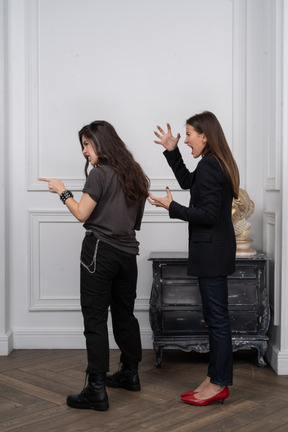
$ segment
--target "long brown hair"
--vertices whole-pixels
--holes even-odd
[[[99,165],[109,165],[114,169],[122,186],[128,203],[133,205],[140,201],[147,198],[150,185],[150,181],[143,171],[140,165],[135,161],[133,156],[124,143],[120,138],[111,124],[105,121],[95,121],[90,124],[83,127],[78,133],[82,149],[83,151],[82,137],[84,136],[92,141],[96,153],[98,157]],[[85,171],[86,178],[87,179],[89,162],[86,158]]]
[[[204,113],[194,115],[187,120],[186,124],[191,126],[200,134],[204,133],[207,139],[206,145],[202,153],[202,156],[211,155],[217,158],[221,166],[226,172],[230,179],[232,187],[233,196],[237,199],[239,194],[239,185],[240,181],[238,168],[231,151],[229,147],[222,128],[216,116],[212,113],[208,111],[202,112]]]

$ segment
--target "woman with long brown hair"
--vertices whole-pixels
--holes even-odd
[[[139,325],[134,313],[134,305],[136,296],[137,268],[136,256],[139,250],[139,244],[135,235],[135,230],[140,230],[145,204],[149,188],[149,180],[111,124],[105,121],[95,121],[80,130],[79,137],[83,155],[86,159],[85,171],[86,180],[79,203],[74,198],[72,192],[67,190],[60,179],[38,179],[48,182],[49,191],[58,194],[61,200],[78,220],[84,223],[86,233],[82,244],[80,273],[81,281],[81,306],[84,322],[84,333],[86,340],[88,366],[86,372],[89,384],[78,394],[68,396],[67,403],[70,407],[83,409],[90,408],[101,411],[107,410],[109,406],[106,385],[134,391],[140,390],[138,367],[142,354]],[[118,372],[106,377],[106,373],[109,369],[109,348],[107,322],[109,305],[111,312],[114,338],[120,349],[122,367]],[[88,166],[93,167],[88,173]]]
[[[189,118],[186,123],[186,138],[184,142],[192,149],[192,154],[194,158],[202,157],[194,172],[189,172],[184,163],[178,147],[180,135],[173,137],[169,123],[167,133],[159,126],[155,135],[159,138],[155,142],[162,145],[165,149],[164,154],[182,189],[190,189],[190,202],[188,207],[181,205],[173,200],[172,194],[167,187],[167,197],[159,198],[150,195],[149,202],[157,207],[162,207],[168,210],[170,218],[176,218],[189,222],[189,242],[188,275],[198,277],[204,318],[208,327],[210,351],[210,360],[207,376],[196,389],[182,394],[181,398],[184,402],[195,405],[206,405],[217,399],[223,402],[229,395],[228,386],[232,385],[233,377],[233,357],[230,325],[228,311],[228,293],[227,276],[235,272],[236,240],[231,215],[233,197],[238,198],[239,188],[239,175],[237,166],[227,142],[220,123],[213,113],[206,111]]]

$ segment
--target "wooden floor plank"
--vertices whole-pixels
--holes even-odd
[[[24,393],[30,394],[53,403],[57,403],[61,404],[63,401],[63,396],[58,394],[57,392],[53,392],[37,386],[28,383],[23,381],[0,374],[0,385],[4,385],[13,388],[17,391],[21,391]]]
[[[39,412],[42,418],[43,413],[51,408],[55,409],[55,405],[50,403],[46,401],[38,400],[40,401],[34,403],[28,406],[16,407],[11,408],[5,412],[1,412],[0,423],[0,428],[1,432],[3,432],[6,427],[8,431],[12,426],[12,431],[15,426],[26,424],[35,417],[39,416]]]
[[[272,416],[268,413],[264,412],[261,418],[254,420],[248,424],[243,427],[235,429],[234,430],[238,432],[259,432],[265,430],[273,431],[275,428],[285,426],[286,424],[286,431],[288,431],[288,410],[286,405],[283,410],[282,408],[278,411],[274,411]]]
[[[242,412],[238,412],[234,415],[229,417],[229,419],[223,418],[216,421],[212,424],[205,424],[203,428],[199,428],[199,431],[204,432],[214,432],[215,428],[224,432],[239,431],[245,431],[249,429],[249,425],[260,422],[264,415],[268,418],[273,419],[277,417],[280,411],[287,408],[287,404],[285,402],[281,403],[277,400],[271,400],[273,401],[262,403],[258,403],[252,407],[250,405],[247,405],[246,410]],[[270,432],[270,430],[264,428],[263,431],[267,430]]]
[[[8,423],[7,422],[1,425],[1,432],[29,432],[43,432],[50,431],[51,427],[60,427],[63,425],[71,423],[76,419],[80,418],[84,416],[86,418],[93,414],[93,412],[89,410],[88,412],[81,410],[82,411],[70,410],[66,405],[62,405],[40,411],[41,415],[36,411],[31,412],[21,418],[19,416]]]
[[[0,398],[0,418],[4,417],[3,416],[3,413],[5,413],[11,409],[14,409],[18,407],[21,407],[21,404],[17,404],[17,403],[13,401],[5,400],[4,398]]]
[[[22,369],[17,369],[15,370],[6,372],[3,375],[31,385],[33,385],[39,388],[44,388],[47,390],[54,392],[61,395],[66,396],[71,389],[71,384],[67,378],[63,383],[61,378],[59,374],[52,373],[44,369],[42,372],[42,374],[28,373]]]
[[[271,431],[269,432],[287,432],[288,430],[288,423],[285,424],[280,426],[269,430]]]
[[[41,362],[53,361],[53,358],[57,359],[55,363],[59,365],[59,360],[62,358],[67,359],[67,350],[50,350],[15,350],[8,356],[0,357],[0,373],[6,370],[15,369],[21,366],[38,366]],[[78,350],[80,352],[82,351],[83,356],[83,350]]]

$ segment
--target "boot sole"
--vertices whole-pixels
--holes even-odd
[[[73,408],[80,409],[93,409],[99,411],[104,411],[108,410],[109,406],[109,403],[107,402],[95,403],[82,404],[78,404],[71,402],[67,399],[66,402],[68,406]]]
[[[131,391],[140,391],[141,389],[140,385],[123,385],[116,383],[106,381],[106,386],[110,388],[120,388]]]

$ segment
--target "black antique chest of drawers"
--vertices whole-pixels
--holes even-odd
[[[188,254],[183,252],[153,252],[148,259],[152,261],[153,269],[153,281],[150,299],[149,317],[153,335],[153,346],[156,356],[155,366],[161,366],[163,348],[174,348],[189,352],[194,351],[202,353],[209,351],[208,331],[203,318],[201,299],[197,278],[188,276],[187,271]],[[265,268],[267,259],[264,254],[260,253],[251,257],[236,258],[236,270],[234,274],[228,277],[228,289],[229,313],[231,325],[233,350],[248,349],[256,349],[258,353],[258,363],[261,368],[265,366],[264,356],[267,349],[267,334],[270,316],[269,303],[266,285],[266,275]]]

